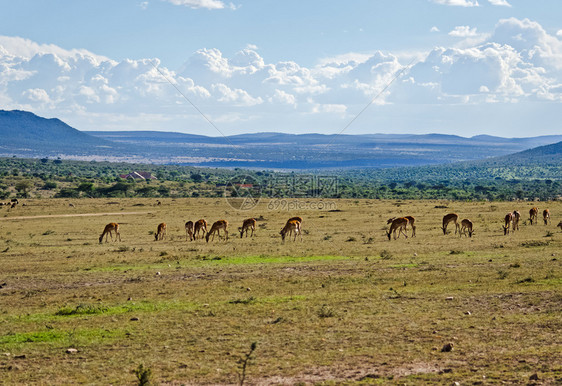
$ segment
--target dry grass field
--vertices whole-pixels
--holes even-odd
[[[0,383],[77,384],[132,384],[138,381],[135,371],[141,364],[155,384],[241,384],[243,358],[254,341],[258,344],[245,369],[244,384],[415,384],[426,383],[455,384],[562,384],[562,232],[555,226],[562,218],[562,203],[337,200],[318,206],[318,202],[301,200],[301,210],[271,210],[266,199],[250,211],[233,210],[224,199],[165,199],[157,206],[154,199],[98,199],[68,200],[29,200],[12,210],[0,209]],[[186,241],[184,223],[202,218],[210,223],[223,218],[230,222],[230,240]],[[551,209],[551,225],[521,223],[520,230],[504,237],[502,227],[504,214],[518,208],[526,221],[532,205]],[[416,217],[417,237],[388,241],[385,232],[387,218],[399,215]],[[473,238],[444,235],[440,228],[443,215],[453,211],[476,224]],[[303,216],[303,240],[281,242],[279,231],[288,217]],[[108,222],[119,222],[122,241],[98,244],[98,236]],[[255,237],[240,239],[237,229],[248,216],[259,219]],[[154,232],[160,222],[167,222],[167,238],[155,242]],[[453,350],[441,351],[450,342]]]

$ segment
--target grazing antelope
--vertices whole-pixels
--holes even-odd
[[[460,232],[460,227],[458,223],[458,215],[455,213],[451,213],[444,216],[442,221],[443,227],[442,225],[443,234],[446,235],[447,233],[447,227],[450,222],[454,222],[455,226],[455,234],[456,234],[458,229]]]
[[[166,234],[167,228],[167,227],[166,223],[160,223],[157,227],[157,231],[155,235],[155,241],[162,240],[163,240]]]
[[[119,224],[115,223],[110,223],[105,226],[105,227],[102,233],[99,238],[99,242],[101,245],[104,235],[106,238],[106,244],[108,241],[108,234],[111,238],[113,242],[113,237],[112,232],[115,231],[116,235],[115,241],[119,240],[120,242],[121,240],[119,230]]]
[[[409,222],[407,218],[403,217],[399,217],[401,218],[395,218],[392,222],[389,230],[386,232],[389,240],[391,240],[391,234],[395,235],[394,236],[394,240],[396,240],[397,239],[396,232],[398,229],[398,236],[399,238],[401,232],[406,238],[408,237],[405,230]]]
[[[506,214],[504,218],[504,225],[502,226],[504,231],[504,235],[510,234],[509,233],[509,228],[511,227],[513,231],[513,228],[514,214],[511,212],[510,212]]]
[[[530,224],[533,225],[533,220],[535,220],[535,224],[536,224],[538,216],[538,209],[537,207],[533,207],[533,208],[529,210],[530,220]]]
[[[516,210],[516,211],[511,212],[513,213],[512,227],[512,231],[519,230],[519,221],[521,217],[521,216],[520,212]]]
[[[302,231],[302,225],[303,221],[302,217],[296,216],[295,217],[291,217],[291,218],[287,220],[286,225],[291,221],[298,221],[300,224],[300,228]]]
[[[416,228],[414,224],[415,224],[415,218],[412,216],[404,216],[404,218],[408,219],[408,224],[411,226],[412,230],[412,236],[410,237],[415,237]],[[396,217],[394,217],[387,220],[387,224],[391,224],[394,219],[396,219]]]
[[[202,236],[201,238],[205,237],[205,235],[207,232],[207,224],[206,220],[203,219],[197,220],[194,225],[194,239],[197,239],[197,237],[200,231],[202,232]]]
[[[289,219],[286,224],[281,230],[280,233],[282,237],[282,241],[284,242],[286,235],[289,234],[289,240],[292,233],[294,233],[294,237],[293,241],[297,241],[296,240],[297,235],[300,235],[300,238],[302,242],[301,226],[301,222],[295,219]]]
[[[548,223],[550,220],[550,214],[549,209],[545,209],[543,212],[543,215],[544,225],[548,225]]]
[[[244,219],[242,227],[239,227],[238,229],[240,233],[240,238],[242,238],[244,233],[245,231],[246,233],[246,237],[248,237],[248,231],[251,230],[251,237],[253,237],[256,225],[256,219],[252,218],[250,218],[245,220]]]
[[[185,223],[186,237],[186,242],[189,234],[190,241],[193,241],[194,235],[194,224],[192,221],[188,221]]]
[[[214,222],[210,230],[205,237],[208,244],[211,234],[213,237],[213,242],[214,240],[214,234],[217,233],[220,239],[220,230],[223,229],[226,237],[226,240],[228,240],[228,230],[227,232],[228,222],[225,220],[219,220],[215,222]]]
[[[471,220],[467,219],[463,219],[461,222],[461,226],[459,234],[460,237],[462,237],[463,233],[466,237],[466,233],[468,230],[468,236],[471,237],[474,233],[473,224]]]
[[[562,221],[561,221],[557,224],[557,228],[558,226],[561,230],[562,232]]]

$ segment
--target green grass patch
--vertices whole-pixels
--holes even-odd
[[[243,265],[266,264],[279,264],[302,263],[325,261],[349,260],[350,256],[328,255],[306,256],[280,256],[261,255],[257,256],[236,256],[232,257],[222,256],[200,256],[196,258],[187,258],[177,259],[174,266],[172,264],[172,269],[179,267],[205,267],[217,265]],[[169,268],[170,261],[165,262],[151,263],[128,265],[130,264],[104,266],[100,267],[90,267],[84,268],[85,271],[92,272],[103,272],[126,271],[133,270],[137,271],[142,270],[153,270],[164,271]]]
[[[0,337],[0,345],[18,345],[28,343],[50,343],[81,344],[87,344],[113,338],[120,335],[124,332],[120,330],[96,329],[83,329],[63,330],[52,329],[44,331],[38,331],[19,333],[9,333]]]

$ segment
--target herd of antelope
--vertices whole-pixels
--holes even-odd
[[[221,231],[223,231],[225,241],[229,239],[228,230],[228,221],[224,220],[219,220],[213,223],[209,231],[207,228],[208,224],[205,219],[201,219],[195,222],[189,221],[185,222],[186,239],[192,241],[205,238],[207,243],[214,240],[215,234],[221,238]],[[302,236],[301,232],[303,219],[299,216],[288,219],[285,225],[280,232],[283,242],[288,234],[289,238],[292,236],[294,242],[299,235],[302,241]],[[121,241],[119,230],[119,224],[115,223],[108,223],[99,238],[99,242],[102,243],[104,236],[107,243],[109,236],[113,242],[113,231],[116,234],[115,241]],[[247,238],[250,231],[250,237],[254,236],[257,221],[254,217],[244,220],[242,226],[238,228],[241,239],[245,234]],[[167,223],[159,223],[155,235],[155,241],[164,240],[167,232]]]
[[[195,222],[189,221],[185,222],[186,239],[192,241],[205,238],[206,242],[213,241],[216,234],[221,239],[221,230],[225,240],[229,240],[228,227],[228,220],[219,220],[214,222],[209,231],[207,222],[204,218]],[[416,236],[415,218],[411,216],[395,217],[386,220],[391,227],[385,232],[389,240],[396,240],[402,234],[407,238],[407,228],[411,227],[411,238]],[[473,221],[466,219],[460,221],[457,213],[450,213],[443,216],[441,229],[446,236],[448,224],[453,223],[455,227],[455,234],[459,233],[459,237],[465,236],[472,237],[475,233]],[[289,218],[279,233],[283,242],[288,235],[289,241],[292,235],[294,242],[298,235],[302,242],[302,216]],[[503,229],[505,235],[518,230],[521,213],[516,210],[505,215]],[[257,219],[253,218],[247,218],[238,229],[241,238],[249,233],[253,238],[256,228]],[[99,238],[101,244],[105,235],[106,243],[109,235],[113,242],[113,231],[116,235],[115,240],[121,241],[118,223],[108,223]],[[167,230],[167,223],[160,223],[155,234],[155,241],[164,240]],[[531,225],[538,223],[538,209],[534,206],[529,212],[529,220]],[[544,225],[550,224],[550,211],[546,208],[543,212]],[[562,220],[557,226],[562,230]]]

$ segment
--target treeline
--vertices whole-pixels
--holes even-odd
[[[562,166],[557,164],[529,165],[510,167],[472,163],[449,165],[384,169],[369,169],[299,173],[229,169],[198,168],[186,166],[138,164],[38,159],[0,158],[0,199],[15,197],[211,197],[235,196],[269,197],[403,199],[499,200],[549,200],[562,198]],[[157,179],[137,180],[119,177],[135,171],[150,172]]]

